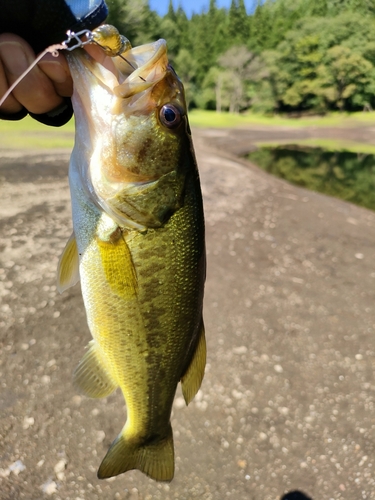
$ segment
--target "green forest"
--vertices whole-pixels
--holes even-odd
[[[108,22],[115,25],[135,46],[162,38],[167,39],[170,62],[184,83],[189,107],[237,113],[250,110],[259,113],[317,114],[332,111],[352,111],[371,110],[375,108],[375,0],[267,0],[263,3],[259,2],[255,12],[250,16],[246,11],[244,0],[233,0],[229,9],[218,8],[215,0],[210,0],[207,10],[188,19],[182,8],[174,9],[171,1],[167,14],[161,17],[149,7],[148,0],[108,0],[110,11]]]

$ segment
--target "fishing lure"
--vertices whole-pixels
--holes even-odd
[[[106,24],[99,27],[92,31],[87,29],[76,32],[69,30],[66,33],[67,37],[63,42],[49,46],[40,54],[10,87],[0,100],[0,107],[14,89],[25,77],[32,69],[47,53],[51,53],[54,57],[58,57],[59,51],[62,50],[71,51],[89,44],[95,44],[101,47],[107,56],[112,57],[119,56],[124,60],[134,69],[133,65],[121,54],[126,52],[132,48],[130,41],[124,36],[120,34],[114,26]]]

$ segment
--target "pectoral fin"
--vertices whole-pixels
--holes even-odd
[[[182,392],[186,403],[188,405],[197,393],[201,385],[204,375],[206,360],[206,344],[204,327],[202,319],[202,324],[196,349],[192,358],[190,365],[181,379]]]
[[[75,386],[88,397],[97,398],[105,397],[111,394],[118,386],[111,376],[106,367],[95,341],[91,341],[89,344],[89,349],[83,357],[76,369],[73,375],[73,381]]]
[[[73,232],[65,247],[61,256],[58,264],[57,275],[57,289],[59,293],[63,293],[67,289],[75,285],[79,280],[79,258],[77,246],[75,236]]]
[[[137,295],[137,278],[130,251],[126,242],[119,227],[111,236],[108,241],[104,241],[99,238],[97,240],[103,268],[107,282],[113,291],[120,297],[126,300]]]

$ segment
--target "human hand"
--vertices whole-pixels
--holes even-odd
[[[10,115],[20,112],[24,106],[30,113],[41,114],[54,110],[63,103],[63,97],[68,97],[72,95],[73,85],[67,62],[63,54],[59,53],[57,58],[48,53],[43,58],[24,78],[16,87],[0,108],[1,113]],[[14,34],[5,33],[0,35],[0,99],[10,86],[27,68],[36,58],[34,51],[24,39]]]

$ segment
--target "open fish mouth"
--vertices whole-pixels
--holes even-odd
[[[107,99],[111,96],[114,98],[127,99],[134,97],[138,99],[163,79],[169,71],[173,71],[168,63],[166,41],[162,39],[155,42],[133,48],[118,56],[112,58],[107,56],[100,62],[96,60],[84,50],[78,50],[73,54],[68,54],[69,65],[73,70],[73,76],[75,87],[83,104],[87,101],[87,92],[95,92],[98,87],[102,87],[102,92],[98,91],[102,101],[104,89],[108,94]],[[121,112],[126,112],[126,107],[130,107],[129,112],[134,113],[135,98],[132,102],[126,102],[126,106],[121,107]],[[138,113],[144,105],[146,113],[151,108],[143,102],[136,106]],[[114,102],[112,112],[116,112],[116,106]],[[91,101],[97,97],[91,96]]]
[[[114,93],[118,96],[123,98],[127,98],[141,91],[145,90],[163,79],[169,66],[167,56],[167,48],[165,40],[161,39],[153,43],[133,48],[123,56],[118,56],[113,61],[119,75],[125,76],[127,70],[132,69],[130,73],[120,85],[114,89]]]
[[[82,186],[92,201],[120,224],[144,230],[145,225],[159,226],[165,218],[160,213],[172,213],[179,205],[179,197],[174,194],[182,189],[174,184],[182,182],[177,173],[180,155],[182,127],[186,125],[186,106],[182,84],[168,62],[166,41],[161,39],[156,42],[133,48],[115,57],[105,56],[99,61],[83,50],[78,50],[67,56],[74,83],[73,105],[75,110],[77,147],[74,155]],[[155,213],[156,208],[143,207],[153,189],[167,200],[162,212]],[[174,157],[173,161],[165,160]]]

